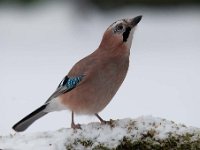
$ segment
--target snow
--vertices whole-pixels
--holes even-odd
[[[163,140],[169,137],[169,135],[176,135],[174,136],[189,134],[194,134],[192,140],[199,140],[200,133],[200,129],[192,127],[187,127],[182,124],[177,124],[172,121],[169,121],[161,118],[157,118],[150,116],[143,116],[136,119],[127,118],[127,119],[114,120],[110,120],[110,124],[104,125],[100,124],[99,122],[95,122],[87,124],[81,124],[82,129],[75,130],[71,129],[64,128],[56,131],[43,132],[28,134],[20,133],[16,133],[12,135],[0,137],[0,148],[4,150],[38,150],[36,149],[45,150],[64,150],[70,147],[76,149],[90,149],[100,145],[100,144],[109,148],[116,148],[120,143],[124,137],[129,137],[132,141],[136,141],[140,139],[148,133],[152,134],[152,138]]]
[[[101,112],[101,116],[105,119],[113,118],[114,119],[130,117],[136,117],[142,115],[150,115],[157,116],[178,122],[188,125],[200,127],[200,111],[199,107],[200,103],[200,96],[199,92],[200,86],[200,49],[200,18],[199,20],[200,9],[193,7],[178,7],[163,9],[156,9],[144,7],[126,8],[108,12],[95,11],[90,9],[83,13],[70,4],[54,3],[50,4],[46,4],[25,9],[4,7],[0,7],[0,96],[0,135],[6,135],[13,132],[11,128],[15,123],[34,110],[43,104],[52,93],[69,70],[76,62],[96,49],[106,28],[113,22],[122,18],[134,17],[140,15],[144,15],[134,34],[133,43],[131,50],[130,67],[126,79],[116,95],[108,106]],[[71,112],[62,111],[48,114],[33,124],[26,132],[27,133],[54,130],[70,126],[71,118]],[[85,123],[97,121],[95,117],[75,116],[76,123]]]

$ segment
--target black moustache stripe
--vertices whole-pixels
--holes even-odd
[[[128,26],[123,34],[123,42],[126,42],[129,36],[131,30],[130,26],[129,28]]]

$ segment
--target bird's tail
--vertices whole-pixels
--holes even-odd
[[[35,121],[48,113],[49,112],[44,112],[45,109],[47,105],[45,104],[43,105],[28,115],[21,120],[12,127],[15,131],[20,132],[24,131],[25,130]]]

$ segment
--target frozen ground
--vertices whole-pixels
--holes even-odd
[[[168,145],[168,148],[181,147],[184,149],[184,145],[189,149],[192,147],[200,148],[200,129],[189,127],[189,128],[184,125],[174,123],[174,122],[159,118],[154,118],[150,116],[140,117],[136,119],[131,119],[111,120],[110,125],[102,125],[99,123],[91,123],[87,125],[82,125],[82,130],[65,129],[61,129],[53,132],[46,132],[30,134],[25,135],[17,134],[8,136],[0,137],[0,147],[4,150],[59,150],[74,149],[78,150],[85,149],[97,149],[110,148],[122,147],[126,144],[126,147],[140,147],[144,149],[146,143],[149,150],[155,146],[156,147],[161,149],[165,149]],[[190,143],[190,147],[188,147],[188,143]],[[139,144],[140,141],[142,145]]]
[[[200,8],[190,7],[161,9],[135,8],[129,8],[122,10],[104,13],[93,11],[89,12],[85,9],[83,14],[70,4],[66,5],[58,4],[50,4],[45,6],[35,7],[28,9],[9,8],[3,7],[0,8],[0,110],[0,135],[12,133],[11,128],[13,124],[39,106],[48,98],[55,89],[60,81],[76,61],[92,52],[97,47],[106,28],[113,22],[118,19],[126,17],[132,17],[143,14],[143,18],[136,31],[131,52],[131,59],[130,69],[127,77],[121,88],[113,100],[100,115],[106,119],[133,118],[143,115],[150,115],[157,116],[189,125],[200,127],[200,111],[199,107],[200,103],[200,93],[199,95],[200,84]],[[39,120],[28,129],[27,132],[45,131],[58,129],[70,126],[71,114],[65,111],[61,112],[52,113]],[[93,117],[82,117],[76,117],[76,122],[83,123],[88,123],[97,119]]]

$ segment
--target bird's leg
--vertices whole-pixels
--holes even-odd
[[[72,117],[71,128],[76,129],[81,129],[81,125],[79,124],[75,124],[74,121],[74,112],[72,110]]]
[[[95,112],[95,116],[100,120],[101,124],[106,124],[108,122],[104,120],[96,113]]]

